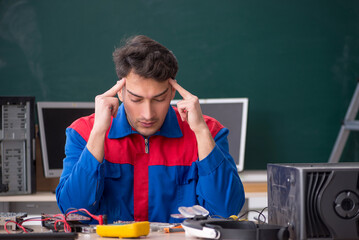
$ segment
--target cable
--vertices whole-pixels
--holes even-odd
[[[10,220],[6,221],[6,222],[4,226],[5,231],[10,234],[10,233],[7,228],[7,224],[9,223],[13,223],[17,225],[19,228],[23,230],[23,232],[28,233],[28,232],[25,227],[24,227],[19,223],[15,221]]]
[[[263,215],[264,210],[268,208],[269,207],[264,207],[260,212],[258,216],[258,220],[260,224],[260,221],[261,223],[260,216],[263,216],[264,220],[263,222],[262,220],[262,223],[266,223],[266,218],[264,214]]]
[[[15,225],[23,231],[21,232],[27,233],[33,230],[23,226],[22,224],[29,221],[40,221],[42,222],[42,226],[50,229],[54,231],[59,231],[63,230],[63,231],[68,233],[72,231],[68,218],[71,214],[77,213],[81,213],[86,215],[95,220],[98,221],[99,225],[107,224],[107,220],[106,215],[94,215],[90,213],[87,209],[83,208],[79,209],[71,208],[64,213],[66,214],[60,214],[50,215],[42,214],[41,217],[34,217],[25,219],[19,222],[14,221],[10,220],[6,221],[4,228],[7,233],[11,234],[11,233],[7,228],[7,224],[12,223],[17,224]]]
[[[66,211],[65,216],[65,220],[67,220],[67,218],[70,214],[80,212],[80,213],[84,213],[86,214],[97,221],[98,221],[99,225],[107,224],[107,220],[106,215],[95,215],[91,214],[88,210],[84,208],[79,208],[81,209],[75,209],[70,211]]]
[[[244,214],[238,215],[237,214],[238,218],[238,219],[242,219],[245,216],[250,212],[253,212],[258,213],[258,218],[255,220],[258,220],[259,223],[264,223],[266,222],[266,218],[264,214],[263,215],[264,210],[268,207],[263,208],[261,211],[253,210],[248,210],[243,213]],[[261,216],[264,220],[262,222],[261,218]]]

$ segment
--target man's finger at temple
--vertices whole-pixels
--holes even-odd
[[[187,99],[193,96],[193,95],[178,84],[176,80],[170,79],[169,82],[178,92],[183,98],[183,99]]]
[[[122,88],[125,84],[125,78],[124,78],[120,80],[115,84],[115,85],[104,93],[103,92],[102,96],[107,97],[112,97],[116,96],[116,95]]]

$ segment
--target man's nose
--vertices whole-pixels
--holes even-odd
[[[155,115],[151,104],[149,101],[143,104],[142,111],[142,117],[147,120],[151,120],[154,116]]]

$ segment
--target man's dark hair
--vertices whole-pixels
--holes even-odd
[[[175,79],[178,69],[178,64],[176,58],[172,52],[162,45],[146,36],[138,35],[128,39],[123,47],[115,49],[113,53],[113,58],[115,65],[117,76],[121,79],[129,74],[132,69],[135,73],[146,78],[152,78],[158,81],[164,81],[170,78]]]

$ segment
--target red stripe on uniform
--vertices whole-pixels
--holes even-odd
[[[136,155],[136,159],[134,163],[134,221],[148,221],[148,170],[149,154],[144,153],[140,153]]]

